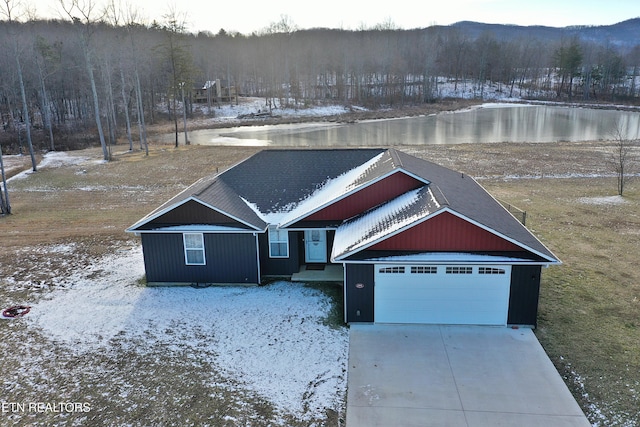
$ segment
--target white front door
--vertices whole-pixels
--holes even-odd
[[[310,263],[327,263],[327,253],[326,230],[305,230],[305,262]]]

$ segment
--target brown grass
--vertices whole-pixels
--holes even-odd
[[[591,420],[606,425],[640,425],[638,410],[640,406],[640,270],[636,267],[640,250],[640,189],[637,181],[628,187],[624,204],[602,205],[586,203],[582,198],[616,195],[615,177],[591,177],[609,173],[606,163],[607,142],[588,143],[520,144],[475,144],[448,146],[400,147],[408,152],[482,178],[480,182],[496,197],[527,211],[529,227],[565,264],[544,271],[540,302],[539,327],[536,334]],[[14,277],[42,264],[34,248],[62,243],[76,242],[75,260],[106,253],[130,243],[133,237],[124,233],[124,229],[200,177],[224,169],[256,152],[259,148],[190,146],[177,149],[155,145],[147,158],[142,152],[118,153],[110,163],[90,162],[77,166],[42,170],[25,180],[11,181],[10,186],[13,215],[0,219],[0,277]],[[33,288],[12,291],[10,295],[0,289],[1,298],[15,299],[47,292],[33,283]],[[51,264],[42,274],[41,280],[56,272],[56,262],[61,263],[66,255],[52,255]],[[100,150],[91,149],[70,154],[100,159]],[[18,362],[5,359],[2,363],[3,371]],[[7,330],[0,330],[0,336],[6,336]]]
[[[527,226],[563,261],[563,265],[547,269],[543,273],[537,336],[592,422],[610,426],[640,426],[640,292],[640,270],[636,268],[640,251],[640,187],[637,180],[626,190],[623,204],[598,204],[588,202],[592,198],[613,196],[617,194],[616,180],[607,163],[612,145],[607,142],[586,143],[526,144],[471,144],[451,146],[430,146],[418,149],[406,147],[416,155],[483,178],[479,181],[496,197],[527,211]]]
[[[71,153],[71,155],[88,157],[91,161],[75,166],[38,171],[25,179],[12,181],[9,185],[12,210],[13,215],[4,218],[0,224],[3,230],[0,240],[0,246],[5,248],[25,245],[48,244],[70,239],[91,237],[126,238],[122,230],[200,177],[223,169],[253,153],[254,149],[235,148],[232,152],[221,148],[195,146],[188,148],[182,147],[178,149],[161,147],[152,149],[148,157],[141,152],[116,154],[113,161],[106,163],[99,162],[101,150],[91,149]]]

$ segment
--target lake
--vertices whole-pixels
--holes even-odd
[[[191,144],[216,145],[316,147],[351,146],[380,146],[508,142],[528,142],[589,141],[610,139],[617,126],[624,130],[628,139],[640,139],[640,113],[636,112],[553,106],[543,106],[516,104],[485,104],[480,107],[462,111],[442,113],[435,115],[406,118],[365,121],[354,123],[317,123],[240,127],[220,129],[196,130],[188,133]],[[162,137],[169,142],[175,138],[173,134]]]

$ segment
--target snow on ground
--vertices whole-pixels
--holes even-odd
[[[330,308],[330,302],[322,292],[297,283],[279,282],[259,287],[230,286],[199,289],[188,287],[147,287],[138,282],[145,275],[141,247],[136,247],[96,261],[87,267],[77,269],[63,278],[53,279],[63,282],[43,300],[32,306],[28,320],[58,344],[80,353],[95,351],[109,347],[109,340],[117,336],[125,342],[147,341],[149,349],[160,343],[170,348],[180,348],[189,352],[215,355],[214,366],[247,389],[257,392],[282,411],[302,418],[323,417],[325,408],[339,410],[346,393],[346,366],[348,354],[348,334],[346,329],[332,329],[322,323]]]
[[[79,165],[90,161],[95,162],[95,160],[91,160],[87,157],[80,156],[64,152],[50,151],[43,155],[42,159],[38,165],[38,169],[49,168],[54,168],[64,166],[70,166]],[[32,169],[28,169],[8,179],[7,181],[23,179],[33,173]],[[100,163],[104,161],[97,161]]]
[[[298,108],[280,108],[279,102],[273,103],[271,111],[265,98],[251,97],[243,97],[238,104],[226,102],[210,107],[201,105],[196,106],[207,116],[212,113],[216,116],[212,118],[201,119],[205,122],[237,122],[239,116],[244,116],[272,111],[271,114],[286,117],[311,117],[334,116],[347,113],[351,110],[368,111],[365,107],[355,105],[348,107],[341,105],[322,105],[302,106]],[[496,100],[504,102],[523,101],[518,96],[518,91],[514,92],[514,96],[509,96],[504,86],[494,84],[486,85],[482,88],[475,84],[469,83],[456,85],[452,82],[442,81],[438,87],[438,95],[443,98],[450,97],[458,97],[466,99],[477,99]],[[294,100],[289,100],[292,105]]]
[[[578,199],[578,202],[585,204],[602,205],[619,205],[629,203],[622,196],[616,195],[615,196],[593,197],[583,197]]]
[[[258,98],[251,97],[247,98],[241,98],[238,104],[234,102],[230,103],[227,102],[212,106],[210,110],[208,106],[197,106],[205,115],[214,114],[214,118],[203,119],[207,122],[237,122],[239,116],[247,116],[253,114],[269,112],[269,108],[266,103],[264,98]],[[311,107],[295,108],[272,108],[271,114],[288,117],[317,117],[343,114],[349,111],[347,107],[340,105],[320,105]]]

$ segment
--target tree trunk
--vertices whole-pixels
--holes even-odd
[[[187,130],[187,129],[186,106],[184,92],[184,84],[181,84],[181,93],[183,114],[183,118],[184,136],[185,145],[189,145]]]
[[[40,89],[42,93],[42,110],[44,125],[47,130],[49,135],[50,145],[50,150],[55,151],[53,134],[52,127],[52,119],[51,112],[49,106],[49,101],[46,88],[45,79],[43,72],[42,67],[39,61],[36,61],[38,66],[38,74],[41,88]]]
[[[93,104],[94,108],[95,120],[103,153],[103,157],[105,161],[109,161],[110,157],[107,145],[105,139],[101,121],[99,105],[99,101],[93,70],[88,52],[85,52],[85,63],[90,81],[93,98]],[[85,45],[85,49],[89,49],[89,47]]]
[[[124,110],[126,125],[127,136],[129,144],[129,151],[133,151],[133,143],[131,131],[131,124],[129,115],[128,100],[126,94],[124,73],[122,67],[120,68],[121,86],[121,91],[123,102]]]
[[[0,213],[5,214],[11,214],[11,208],[9,200],[9,196],[4,168],[2,150],[0,145],[0,174],[2,181],[2,188],[0,188]],[[2,194],[4,189],[4,195]]]
[[[23,77],[22,69],[18,54],[17,41],[15,43],[15,48],[16,62],[20,87],[21,96],[23,105],[23,111],[26,130],[27,140],[32,166],[33,171],[36,172],[37,166],[33,147],[32,143],[31,132],[31,127],[28,104],[27,103],[26,93],[24,84]]]
[[[144,146],[146,156],[149,154],[144,116],[142,94],[140,86],[140,82],[137,67],[134,69],[135,77],[136,95],[137,101],[138,125],[139,128],[141,148]]]
[[[103,79],[106,85],[106,95],[108,119],[109,139],[110,143],[109,148],[113,145],[117,144],[117,122],[115,102],[113,94],[113,88],[111,78],[111,74],[109,71],[110,65],[108,61],[105,61],[104,65],[103,74]]]
[[[179,132],[178,128],[177,107],[177,99],[176,101],[177,95],[174,87],[173,94],[173,116],[174,120],[175,138],[175,147],[177,148],[179,144],[179,138],[178,134]]]

